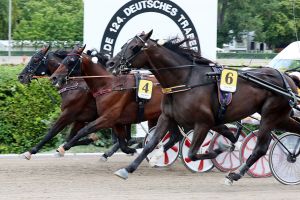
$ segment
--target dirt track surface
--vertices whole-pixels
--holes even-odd
[[[207,199],[228,199],[251,200],[256,199],[260,200],[271,199],[291,199],[295,200],[300,198],[300,186],[285,186],[276,181],[273,177],[269,178],[255,179],[247,176],[237,183],[232,186],[227,186],[223,184],[225,174],[214,170],[210,172],[202,174],[194,174],[187,170],[179,160],[172,166],[166,169],[149,168],[145,161],[135,173],[130,175],[128,180],[123,180],[113,175],[114,171],[127,165],[134,157],[119,155],[112,158],[107,162],[102,164],[96,156],[76,156],[62,158],[34,157],[29,161],[16,158],[0,158],[0,199],[3,200],[39,200],[49,199],[70,200],[102,200],[129,199],[136,200],[149,199],[153,200],[160,199],[176,200]]]

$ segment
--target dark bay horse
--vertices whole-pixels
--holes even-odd
[[[125,153],[133,153],[137,151],[127,147],[124,137],[125,134],[124,125],[144,121],[148,121],[149,128],[153,127],[157,122],[158,117],[161,113],[160,104],[162,95],[160,87],[154,83],[158,81],[152,76],[145,76],[144,78],[152,81],[154,85],[151,99],[145,104],[144,111],[142,118],[139,118],[138,113],[138,104],[136,100],[136,88],[135,77],[131,74],[118,77],[114,77],[107,71],[103,64],[97,63],[93,63],[91,57],[85,54],[82,54],[84,47],[75,47],[71,53],[64,59],[58,69],[51,75],[53,84],[59,86],[64,83],[65,78],[72,72],[74,77],[80,74],[87,76],[101,76],[99,77],[83,77],[87,83],[93,94],[96,99],[98,118],[88,124],[78,132],[78,134],[62,147],[57,150],[63,152],[68,149],[79,139],[95,131],[105,128],[114,128],[119,139],[121,148]],[[175,125],[172,130],[178,131],[179,136],[180,134]],[[80,68],[76,67],[76,63],[80,63]],[[171,138],[169,144],[173,144]]]
[[[79,129],[80,129],[88,122],[92,121],[97,118],[96,104],[94,98],[90,92],[88,87],[83,79],[69,80],[69,82],[61,87],[59,91],[62,97],[61,108],[62,111],[59,117],[43,139],[43,140],[29,151],[23,154],[24,158],[30,159],[32,154],[36,153],[50,140],[69,124],[74,123],[66,140],[68,141],[76,135]],[[69,52],[63,51],[61,50],[53,52],[49,51],[50,46],[43,48],[32,56],[29,62],[19,75],[18,80],[24,84],[29,84],[34,76],[51,76],[54,71],[58,68],[60,62],[66,57]],[[92,133],[89,138],[83,139],[75,143],[74,146],[90,144],[98,139],[96,134]],[[117,142],[111,149],[103,154],[103,159],[106,159],[119,149],[119,145]],[[99,57],[99,62],[105,63],[106,59],[103,57]],[[126,139],[130,140],[130,132]]]
[[[287,98],[265,89],[257,84],[251,83],[239,77],[237,83],[237,89],[233,96],[232,101],[229,105],[222,121],[218,121],[218,111],[220,106],[218,102],[217,93],[217,85],[215,80],[206,75],[213,71],[211,66],[216,64],[202,57],[197,53],[187,48],[184,48],[174,42],[168,42],[164,45],[159,44],[155,41],[150,39],[152,31],[148,33],[135,36],[131,41],[127,42],[116,56],[110,59],[107,65],[112,72],[117,73],[133,68],[139,68],[146,65],[153,73],[164,89],[165,93],[162,104],[162,113],[159,118],[156,131],[153,138],[145,147],[139,156],[128,166],[116,172],[117,175],[126,179],[129,173],[134,172],[147,155],[152,151],[161,139],[168,127],[178,123],[183,126],[189,127],[194,129],[194,133],[192,143],[189,152],[189,157],[193,160],[199,160],[205,158],[205,154],[198,154],[198,150],[206,136],[209,129],[221,123],[227,123],[242,119],[256,112],[260,113],[262,117],[256,146],[252,154],[242,166],[237,171],[229,173],[227,177],[230,182],[239,180],[245,173],[261,156],[265,155],[271,140],[270,130],[277,129],[296,133],[300,133],[300,124],[289,116],[292,109]],[[295,93],[298,91],[294,81],[290,77],[271,68],[260,68],[262,69],[251,70],[247,72],[252,74],[264,80],[284,88],[290,88]]]

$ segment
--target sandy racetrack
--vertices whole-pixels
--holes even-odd
[[[254,199],[300,199],[300,186],[285,186],[276,181],[273,177],[269,178],[257,179],[247,177],[232,186],[225,186],[223,183],[225,174],[214,170],[208,173],[200,174],[194,174],[184,168],[179,159],[172,167],[165,169],[150,168],[145,161],[138,170],[125,181],[114,176],[113,172],[129,163],[134,157],[122,155],[112,157],[108,162],[104,163],[100,162],[97,156],[75,156],[62,158],[42,157],[33,157],[31,161],[22,160],[18,158],[0,158],[0,200],[29,200],[33,199],[40,200],[48,199],[75,200],[126,199],[132,199],[136,200],[145,199],[149,199],[153,200],[158,199],[180,200],[203,199],[237,199],[241,200]]]

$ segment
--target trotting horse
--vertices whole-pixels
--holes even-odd
[[[119,170],[115,173],[126,180],[128,173],[134,172],[140,164],[155,147],[163,136],[168,127],[178,123],[179,124],[194,129],[194,133],[192,142],[189,152],[189,156],[193,161],[205,158],[205,154],[198,154],[198,150],[206,136],[209,129],[221,123],[226,123],[235,121],[246,117],[256,112],[260,113],[262,117],[256,146],[252,154],[242,166],[234,172],[230,172],[227,177],[231,183],[240,179],[245,173],[261,156],[265,155],[271,140],[270,131],[277,129],[296,133],[300,133],[300,124],[290,117],[290,113],[292,109],[289,103],[289,99],[268,90],[256,84],[247,81],[239,77],[237,81],[237,89],[233,96],[232,101],[229,105],[221,122],[218,118],[218,110],[220,106],[217,97],[217,85],[215,80],[208,77],[207,74],[212,72],[212,66],[216,63],[209,61],[190,49],[184,48],[171,42],[162,45],[156,41],[150,39],[152,32],[135,36],[131,41],[127,42],[116,56],[110,59],[107,64],[110,70],[115,73],[132,68],[139,68],[146,65],[153,73],[161,85],[165,93],[162,104],[162,113],[159,118],[156,131],[153,138],[145,147],[141,153],[130,165],[125,168]],[[291,77],[271,68],[260,68],[262,69],[251,70],[246,72],[274,84],[289,89],[296,93],[297,87]]]
[[[61,109],[62,111],[59,117],[43,139],[43,140],[30,150],[22,155],[25,159],[30,159],[32,154],[36,153],[50,140],[69,124],[74,123],[66,141],[68,141],[76,135],[79,129],[83,127],[88,122],[92,121],[97,118],[96,105],[94,98],[90,92],[88,87],[83,79],[77,79],[75,80],[71,80],[60,88],[59,92],[62,98]],[[26,66],[18,76],[19,81],[24,84],[29,84],[33,78],[33,76],[50,76],[57,68],[62,60],[67,56],[68,52],[60,50],[53,52],[48,51],[50,46],[43,48],[34,54]],[[75,143],[74,146],[90,144],[99,138],[94,134],[90,134],[89,138],[83,139]],[[106,159],[119,149],[118,141],[111,149],[104,153],[102,159]],[[106,60],[104,56],[99,56],[98,60],[104,64]],[[127,136],[127,141],[131,138]]]
[[[126,141],[124,138],[124,125],[144,121],[148,121],[149,127],[154,127],[161,112],[160,105],[162,95],[160,86],[154,83],[152,94],[152,98],[144,105],[144,111],[142,116],[138,116],[138,104],[136,100],[136,87],[135,78],[133,74],[116,77],[107,72],[103,64],[93,63],[91,57],[85,54],[82,54],[84,47],[75,47],[71,53],[63,60],[59,67],[51,77],[54,85],[59,86],[64,82],[66,76],[73,72],[77,72],[73,75],[75,76],[82,73],[84,79],[91,90],[96,100],[97,112],[99,117],[95,120],[89,123],[78,132],[78,134],[63,146],[57,149],[58,151],[63,153],[64,151],[69,149],[77,140],[93,132],[101,129],[114,127],[118,138],[123,138],[120,142],[120,145],[123,151],[127,153],[133,153],[137,151],[126,146]],[[146,76],[145,79],[150,80],[155,83],[156,79],[152,76]],[[172,130],[179,133],[175,135],[180,135],[176,125]],[[168,143],[173,144],[171,137]],[[80,63],[80,67],[76,67],[76,63]]]

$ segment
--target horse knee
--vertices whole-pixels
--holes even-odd
[[[264,156],[264,154],[265,156],[268,150],[268,146],[267,145],[263,145],[263,146],[256,150],[254,150],[253,154],[255,154],[260,157]]]

